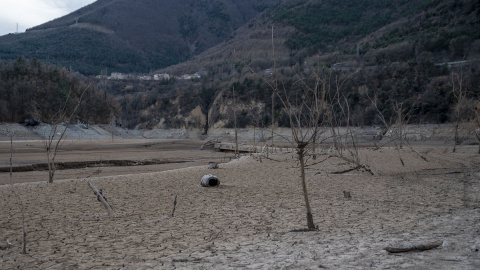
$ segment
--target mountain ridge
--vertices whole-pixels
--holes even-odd
[[[51,21],[29,29],[24,34],[0,36],[0,58],[14,60],[20,54],[29,58],[35,57],[40,60],[69,67],[86,75],[98,75],[104,69],[122,72],[144,73],[183,61],[204,50],[227,39],[231,32],[261,12],[267,6],[278,2],[278,0],[264,0],[260,2],[251,0],[243,1],[225,1],[211,0],[195,1],[191,0],[177,1],[170,0],[166,1],[143,0],[134,2],[122,0],[99,0],[72,13]]]

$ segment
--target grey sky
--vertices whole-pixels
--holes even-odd
[[[10,33],[15,33],[17,28],[17,22],[18,24],[18,31],[23,32],[27,29],[60,17],[70,13],[82,7],[94,2],[96,0],[0,0],[0,36]]]

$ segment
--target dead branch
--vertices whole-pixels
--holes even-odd
[[[175,209],[176,211],[177,200],[178,192],[175,196],[173,204],[172,217],[174,217]]]
[[[362,168],[364,169],[371,174],[375,176],[378,174],[369,166],[369,165],[361,163],[355,162],[355,160],[350,159],[342,155],[340,155],[336,157],[338,157],[344,160],[353,164],[357,165],[358,168]]]
[[[356,167],[341,171],[333,172],[329,172],[329,174],[342,174],[347,173],[352,171],[357,170],[363,167],[359,166],[356,166]]]
[[[373,175],[375,176],[378,174],[372,169],[371,169],[369,165],[365,164],[360,164],[359,166],[361,167]]]
[[[444,241],[437,241],[437,242],[422,244],[418,244],[402,245],[394,247],[386,247],[385,250],[390,253],[398,253],[414,251],[423,251],[433,249],[438,247],[442,245]]]
[[[330,158],[330,156],[327,156],[326,158],[320,161],[306,165],[305,168],[307,168],[320,164],[324,162]]]
[[[97,197],[97,198],[104,206],[107,210],[110,217],[115,217],[115,212],[107,201],[107,200],[102,193],[102,191],[97,188],[92,181],[89,181],[88,184],[90,187],[94,192]]]
[[[274,159],[266,156],[263,156],[263,158],[273,161],[278,162],[282,162],[284,161]],[[262,162],[261,159],[260,162]]]
[[[421,154],[421,153],[414,149],[412,145],[410,144],[408,140],[406,140],[406,143],[409,147],[411,151],[415,153],[425,161],[428,162],[427,158]]]

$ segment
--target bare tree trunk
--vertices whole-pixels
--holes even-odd
[[[399,145],[400,145],[399,148],[402,149],[403,149],[403,136],[404,138],[403,129],[403,108],[402,110],[403,105],[402,102],[399,106],[397,103],[396,108],[397,106],[396,111],[398,119],[397,118],[398,127]]]
[[[233,94],[233,104],[234,106],[233,110],[234,116],[234,121],[235,139],[235,155],[234,153],[235,159],[239,157],[238,142],[238,134],[237,125],[236,108],[235,93],[235,89],[234,85],[232,90]]]
[[[273,75],[275,76],[274,80],[275,86],[274,84],[274,89],[272,89],[272,101],[271,99],[272,107],[271,106],[272,111],[271,132],[271,136],[272,146],[273,148],[274,138],[274,127],[275,121],[274,113],[275,95],[276,95],[275,90],[278,89],[277,82],[277,77],[275,55],[274,36],[274,28],[272,24],[272,58],[274,61],[274,71]],[[267,147],[267,151],[268,153],[268,149]]]
[[[480,154],[480,122],[478,125],[478,131],[476,130],[474,130],[474,133],[477,139],[478,143],[478,154]]]
[[[48,172],[49,176],[48,183],[53,183],[55,171],[55,162],[54,158],[55,157],[51,158],[51,151],[49,145],[47,148],[47,156]]]
[[[55,137],[57,129],[59,123],[57,123],[52,126],[52,129],[49,135],[47,142],[45,142],[46,146],[47,158],[48,167],[49,171],[49,178],[48,183],[53,183],[54,177],[56,170],[56,165],[55,160],[60,144],[64,138],[68,127],[68,124],[66,124],[65,128],[60,134],[59,138],[55,141],[54,137]]]
[[[458,135],[459,123],[459,119],[458,117],[455,125],[454,141],[454,145],[452,151],[454,154],[456,151],[456,147],[458,143]]]
[[[272,93],[272,114],[271,131],[271,142],[273,147],[274,139],[274,127],[275,123],[274,119],[275,121],[274,112],[274,107],[275,95],[276,94]]]
[[[16,192],[15,188],[13,184],[13,135],[10,135],[11,146],[10,157],[10,180],[14,193],[15,196],[17,200],[17,203],[20,209],[20,211],[22,215],[22,252],[23,254],[27,254],[26,247],[26,241],[25,220],[25,216],[23,204],[22,204],[19,196]]]
[[[304,161],[305,149],[306,143],[301,142],[297,144],[297,150],[298,158],[300,163],[301,175],[302,188],[306,207],[307,217],[307,225],[309,229],[315,229],[315,225],[313,219],[313,217],[310,204],[309,202],[308,191],[306,183],[305,174],[305,159]]]
[[[455,72],[451,74],[452,92],[457,102],[454,109],[456,118],[455,132],[454,137],[454,146],[452,152],[456,152],[456,146],[457,146],[459,142],[458,134],[459,124],[461,120],[462,122],[461,116],[462,107],[463,108],[465,107],[466,91],[463,87],[464,77],[463,79],[463,74],[459,74]]]
[[[477,127],[477,129],[474,128],[474,132],[477,138],[478,144],[479,142],[478,154],[480,154],[480,102],[479,100],[476,104],[476,115],[475,120]]]
[[[479,156],[480,154],[480,136],[477,132],[477,139],[479,144],[478,151]]]
[[[111,128],[111,138],[112,142],[114,142],[115,134],[115,128],[116,124],[115,126],[116,118],[115,116],[112,112]]]

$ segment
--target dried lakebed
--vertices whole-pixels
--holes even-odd
[[[309,167],[307,171],[307,181],[314,220],[319,229],[315,231],[305,231],[306,223],[304,206],[297,164],[291,153],[269,155],[269,160],[252,154],[220,165],[218,170],[208,170],[206,161],[199,166],[144,173],[83,178],[68,178],[49,184],[43,182],[0,185],[0,242],[12,242],[10,248],[0,250],[0,269],[323,269],[480,269],[480,157],[477,153],[477,146],[460,146],[454,154],[450,147],[415,147],[427,160],[408,149],[380,148],[359,148],[360,159],[376,172],[375,176],[361,169],[349,170],[354,166],[341,159],[323,154],[318,158],[325,161]],[[441,240],[442,245],[431,250],[389,254],[384,248],[434,243]],[[91,180],[103,192],[117,215],[111,219],[88,185]],[[27,254],[21,254],[22,238],[22,223],[15,192],[24,207],[27,238]],[[200,180],[202,176],[213,172],[222,182],[218,188],[201,187]],[[172,218],[173,201],[177,195],[176,212]],[[349,191],[351,198],[344,197],[344,191]]]

